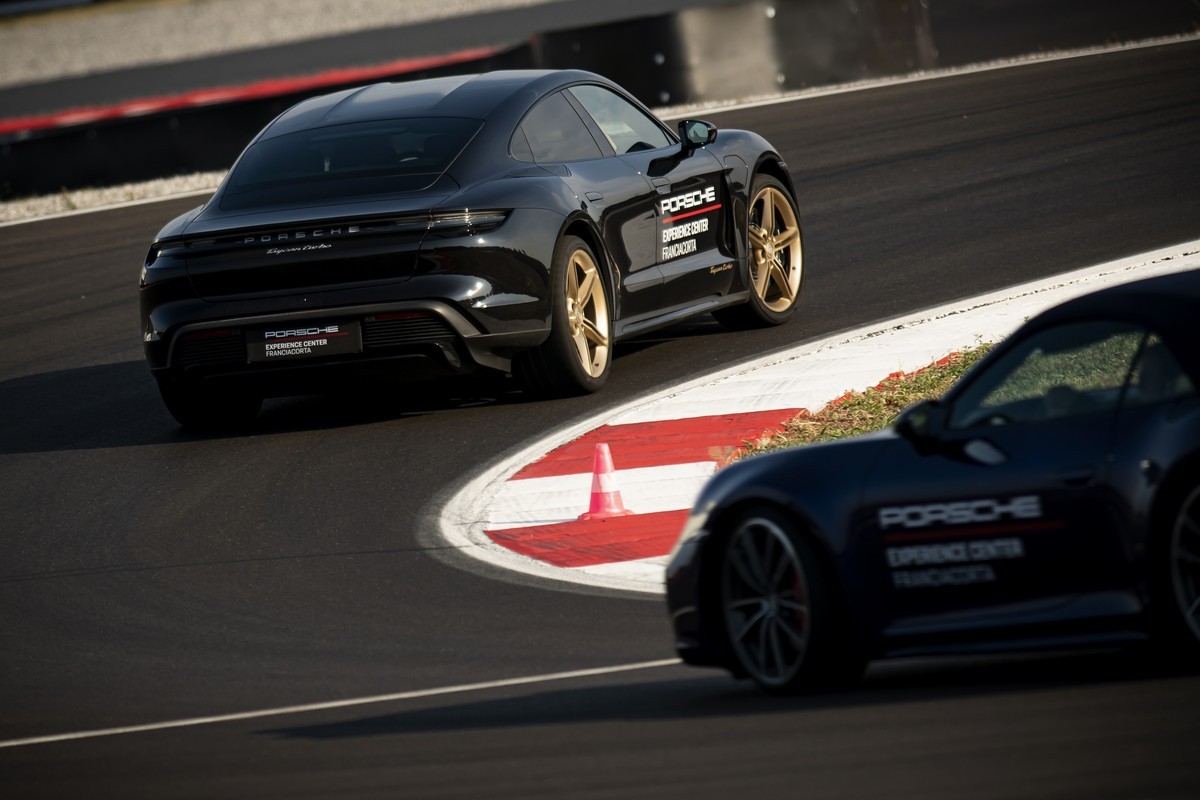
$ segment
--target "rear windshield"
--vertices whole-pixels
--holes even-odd
[[[259,141],[247,151],[234,170],[219,204],[223,211],[344,201],[362,197],[418,190],[435,182],[483,124],[480,120],[456,118],[416,118],[372,121],[310,129]]]

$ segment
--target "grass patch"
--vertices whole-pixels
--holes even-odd
[[[902,410],[921,400],[939,397],[966,371],[991,349],[992,344],[983,344],[963,351],[912,373],[894,373],[874,387],[861,392],[851,392],[833,401],[816,414],[803,413],[786,423],[782,430],[765,435],[734,455],[733,460],[776,450],[845,438],[882,429],[890,425]]]

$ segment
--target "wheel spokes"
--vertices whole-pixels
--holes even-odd
[[[577,281],[577,288],[574,294],[578,302],[581,306],[586,304],[593,294],[597,278],[594,267],[590,269],[583,267],[581,271],[583,272],[583,277],[582,281]]]
[[[765,605],[759,609],[759,611],[752,615],[734,637],[738,641],[743,641],[750,633],[766,616],[766,610]]]
[[[752,249],[757,254],[766,249],[771,242],[770,236],[760,228],[750,225],[748,233]]]
[[[760,227],[769,235],[775,234],[775,207],[773,191],[769,190],[761,194],[762,204],[762,208],[760,214]]]
[[[778,291],[781,298],[790,304],[794,298],[794,294],[787,275],[785,273],[783,267],[776,261],[772,261],[769,273],[773,283]]]
[[[802,251],[799,225],[789,199],[775,187],[768,186],[761,191],[752,205],[753,212],[748,230],[748,237],[751,254],[751,282],[756,293],[765,306],[776,313],[786,311],[796,300],[802,275]],[[755,213],[758,218],[755,225]]]
[[[757,574],[755,569],[748,562],[740,548],[730,550],[730,559],[736,572],[744,585],[760,596],[766,588]]]
[[[786,532],[768,518],[745,519],[735,530],[726,546],[722,580],[723,605],[729,641],[743,667],[759,682],[768,686],[782,686],[793,679],[803,660],[807,648],[809,610],[803,599],[806,595],[804,579],[798,558]]]
[[[594,322],[585,318],[581,328],[583,336],[590,343],[597,346],[607,346],[608,340],[604,334],[596,328]]]
[[[774,237],[774,244],[776,251],[781,251],[800,244],[800,233],[798,227],[794,226],[782,231]]]
[[[577,250],[568,261],[565,291],[565,306],[569,336],[581,366],[590,377],[598,377],[603,373],[608,360],[609,336],[609,323],[607,305],[604,289],[596,264],[584,250]]]

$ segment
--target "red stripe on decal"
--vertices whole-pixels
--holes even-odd
[[[688,510],[677,510],[595,520],[578,521],[486,532],[493,541],[515,552],[561,567],[580,567],[668,555],[677,540],[688,515]]]
[[[929,531],[920,531],[908,533],[892,533],[883,535],[882,539],[885,543],[915,541],[921,541],[970,537],[993,536],[1000,534],[1032,532],[1063,529],[1067,523],[1062,520],[1044,522],[1000,524],[980,527],[958,528],[948,528]]]
[[[707,207],[677,215],[671,217],[667,217],[662,220],[663,225],[679,220],[707,213],[721,208],[721,204],[718,203]]]
[[[178,95],[135,99],[111,106],[78,108],[54,113],[0,120],[0,135],[116,119],[235,101],[264,98],[322,89],[342,84],[365,83],[413,72],[489,57],[501,52],[500,47],[470,49],[443,56],[401,59],[376,66],[338,69],[301,77],[265,80],[245,85],[202,89]]]
[[[613,456],[617,470],[711,461],[721,462],[748,441],[758,438],[765,432],[779,429],[785,422],[800,413],[801,409],[778,409],[765,411],[643,423],[602,426],[569,443],[558,448],[518,472],[513,479],[559,476],[592,472],[595,444],[608,443]]]

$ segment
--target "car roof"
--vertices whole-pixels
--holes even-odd
[[[1197,320],[1200,316],[1200,270],[1193,269],[1139,280],[1110,287],[1067,301],[1042,313],[1028,323],[1029,328],[1042,328],[1066,322],[1093,319],[1116,319],[1130,322],[1155,331],[1161,335],[1187,371],[1193,375],[1200,375],[1200,349],[1191,344],[1197,340]]]
[[[524,108],[555,87],[581,80],[609,83],[606,79],[588,72],[573,70],[508,70],[471,75],[462,75],[389,83],[381,83],[349,89],[308,99],[283,112],[259,137],[265,139],[315,127],[401,117],[459,117],[485,119],[503,103],[519,93],[524,93]]]

